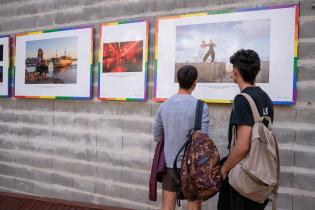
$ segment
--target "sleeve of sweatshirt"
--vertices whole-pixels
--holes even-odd
[[[164,135],[164,130],[162,122],[161,115],[162,105],[158,108],[157,112],[155,116],[155,120],[153,126],[153,133],[154,141],[159,142],[161,137]]]
[[[208,107],[206,103],[204,103],[203,112],[201,125],[201,129],[203,132],[208,134],[209,132],[209,112]]]

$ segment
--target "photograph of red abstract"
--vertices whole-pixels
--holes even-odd
[[[119,42],[109,43],[103,43],[103,73],[108,73],[113,72],[117,73],[128,72],[142,72],[143,56],[143,41],[142,40],[138,41]]]

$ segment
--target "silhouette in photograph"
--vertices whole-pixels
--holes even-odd
[[[261,59],[261,69],[256,79],[256,83],[269,83],[270,41],[270,19],[261,19],[257,20],[253,20],[226,22],[200,24],[177,26],[176,31],[175,67],[174,81],[177,82],[176,74],[180,67],[189,64],[195,66],[198,70],[198,83],[234,83],[231,77],[233,68],[229,61],[230,56],[239,49],[251,49],[256,51],[259,55]]]
[[[25,84],[75,84],[77,80],[77,49],[78,41],[77,37],[66,37],[62,38],[56,38],[40,40],[26,42],[26,48],[25,71]]]
[[[143,41],[142,40],[138,41],[119,42],[109,43],[103,43],[103,73],[112,73],[135,72],[142,72],[143,56]]]

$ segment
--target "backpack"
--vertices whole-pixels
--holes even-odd
[[[280,165],[279,154],[279,150],[277,142],[271,127],[273,126],[269,116],[263,116],[261,117],[254,101],[250,95],[242,93],[249,103],[251,108],[254,120],[251,137],[251,145],[250,150],[246,157],[238,163],[235,167],[231,169],[228,175],[230,185],[238,192],[245,197],[258,203],[262,203],[269,198],[273,200],[272,206],[273,210],[276,209],[276,198],[279,185]],[[232,140],[232,148],[235,144],[236,138],[236,130],[234,125],[233,129]],[[268,125],[264,125],[264,121],[268,121]]]
[[[220,156],[218,150],[213,141],[209,137],[209,136],[201,131],[201,122],[204,105],[202,101],[198,100],[196,111],[195,124],[194,128],[189,132],[188,139],[181,148],[176,156],[173,166],[178,177],[177,190],[177,196],[178,206],[180,206],[179,200],[183,195],[185,199],[192,201],[197,200],[205,201],[214,196],[219,190],[221,182],[220,163]],[[184,149],[184,152],[181,164],[181,169],[179,170],[176,163],[179,156]]]

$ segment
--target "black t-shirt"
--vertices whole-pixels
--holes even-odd
[[[232,138],[232,129],[233,125],[247,125],[252,126],[254,125],[254,121],[250,105],[244,96],[238,95],[234,100],[234,107],[231,113],[230,119],[228,139],[229,140],[229,144],[228,148],[230,149],[231,140]],[[248,87],[243,90],[242,93],[246,93],[250,95],[253,99],[256,104],[257,107],[260,114],[260,116],[269,116],[273,122],[273,120],[274,115],[273,104],[270,98],[265,91],[263,91],[260,87],[254,86],[256,87]]]

